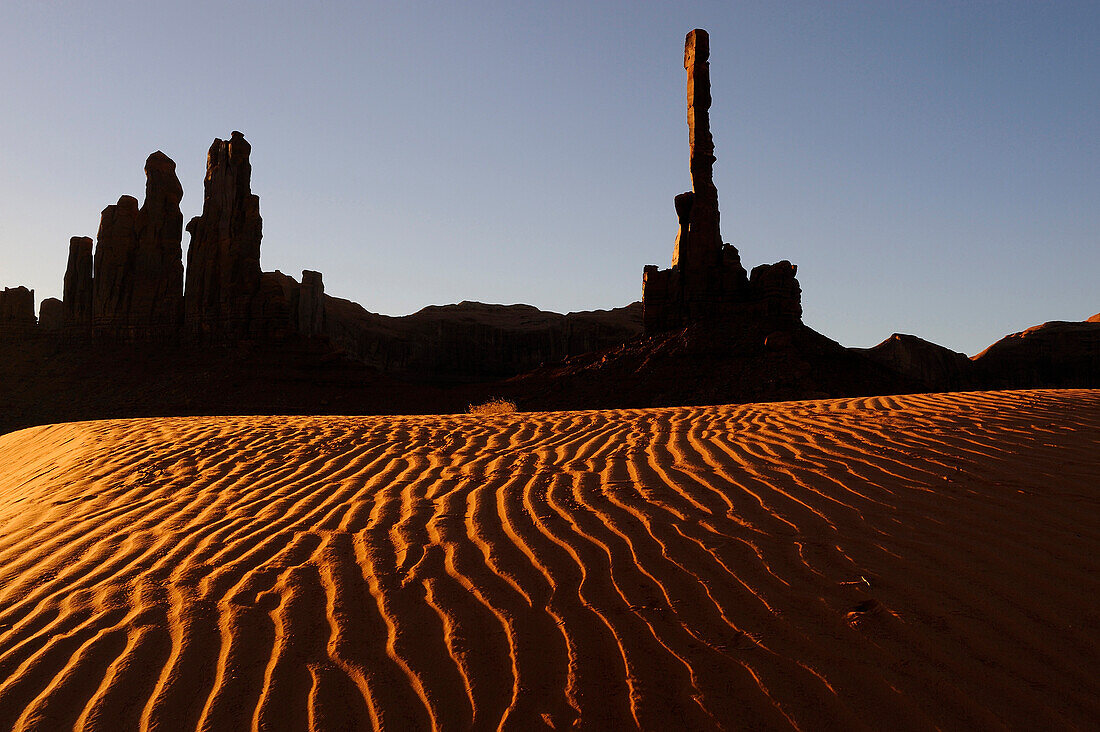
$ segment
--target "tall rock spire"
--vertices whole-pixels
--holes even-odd
[[[709,65],[709,37],[705,30],[695,29],[688,33],[685,41],[684,64],[687,76],[687,112],[692,190],[674,197],[679,228],[670,269],[663,270],[654,265],[645,266],[643,278],[643,320],[646,331],[651,333],[677,329],[694,322],[719,319],[746,323],[753,319],[765,319],[777,325],[799,322],[801,314],[800,291],[795,275],[796,268],[787,261],[755,268],[750,279],[741,264],[737,248],[722,242],[719,223],[718,192],[713,180],[714,143],[710,128],[711,91]]]
[[[158,150],[149,156],[145,164],[146,182],[145,200],[139,210],[136,198],[125,195],[102,212],[94,258],[93,297],[93,327],[98,335],[125,340],[163,339],[176,333],[182,323],[183,308],[182,275],[182,214],[179,207],[184,193],[175,172],[175,162]],[[78,247],[77,258],[82,257],[84,244],[70,244]],[[74,249],[70,249],[70,265],[74,264]],[[78,312],[79,306],[74,303],[71,313]]]
[[[63,301],[63,327],[66,333],[77,338],[89,336],[91,332],[93,305],[93,240],[89,237],[71,237],[67,265],[64,278]]]
[[[249,159],[251,147],[240,132],[234,131],[229,141],[215,139],[208,152],[202,215],[192,219],[186,227],[192,237],[187,256],[187,274],[185,294],[186,321],[189,330],[197,336],[217,339],[247,336],[256,324],[253,312],[263,304],[258,301],[261,289],[260,244],[262,237],[262,221],[259,210],[259,197],[253,194],[250,187],[251,167]]]
[[[183,217],[180,206],[184,191],[177,176],[175,163],[162,152],[156,151],[148,157],[145,165],[146,181],[145,199],[138,216],[138,273],[144,275],[142,285],[135,292],[134,309],[154,328],[176,330],[183,324],[183,270],[182,249]]]
[[[720,261],[722,244],[719,223],[718,192],[713,180],[714,143],[710,128],[709,110],[712,102],[709,67],[709,36],[705,30],[695,29],[688,33],[685,42],[684,64],[687,76],[687,116],[689,131],[690,165],[692,188],[691,194],[677,197],[677,208],[682,222],[672,265],[692,269],[715,266]],[[683,225],[685,218],[688,224],[686,232]]]

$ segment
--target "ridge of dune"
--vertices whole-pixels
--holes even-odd
[[[864,727],[1086,727],[1100,717],[1100,509],[1100,390],[1034,390],[893,396],[724,406],[475,416],[355,417],[195,417],[111,420],[36,427],[0,436],[0,729],[430,729]]]

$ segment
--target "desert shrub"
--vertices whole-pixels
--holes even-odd
[[[489,400],[481,404],[470,404],[467,411],[470,414],[483,416],[505,414],[509,414],[517,412],[517,406],[514,401],[507,400],[501,397],[497,397]]]

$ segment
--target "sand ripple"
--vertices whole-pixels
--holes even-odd
[[[1033,391],[885,397],[756,405],[470,417],[261,417],[116,420],[36,428],[0,437],[0,729],[537,729],[542,728],[651,729],[891,727],[895,729],[1090,726],[1100,715],[1100,391]]]

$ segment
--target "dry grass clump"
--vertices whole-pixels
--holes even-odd
[[[517,406],[515,402],[499,397],[495,397],[481,404],[470,404],[467,410],[468,414],[483,416],[506,414],[511,414],[517,412]]]

